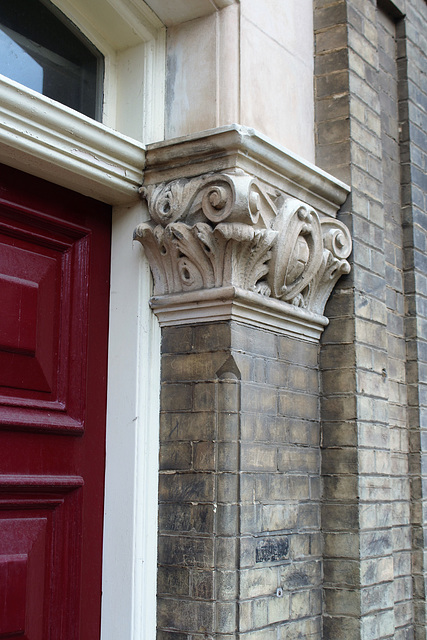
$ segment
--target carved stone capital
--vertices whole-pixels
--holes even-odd
[[[147,146],[144,185],[139,192],[147,204],[150,220],[135,228],[134,238],[143,245],[154,278],[154,295],[150,303],[162,325],[193,323],[232,319],[311,340],[318,340],[327,320],[322,314],[327,300],[338,278],[350,269],[347,258],[351,250],[351,240],[347,228],[335,218],[338,208],[345,200],[349,190],[346,185],[251,129],[237,124]]]
[[[240,170],[232,172],[211,173],[191,179],[184,178],[142,188],[141,196],[147,200],[151,221],[140,225],[135,229],[134,238],[144,246],[154,278],[154,295],[160,296],[194,291],[232,287],[282,301],[316,314],[322,314],[327,300],[339,276],[351,270],[346,260],[351,250],[351,237],[345,225],[332,218],[319,215],[312,207],[293,197],[288,197],[277,190],[267,190],[255,178]]]
[[[141,194],[148,202],[151,222],[139,225],[135,231],[134,238],[144,246],[153,274],[155,295],[159,295],[222,287],[232,285],[247,290],[269,295],[270,289],[266,279],[273,246],[278,232],[271,228],[270,222],[277,213],[269,197],[252,177],[240,171],[235,173],[210,174],[191,179],[182,179],[141,189]]]

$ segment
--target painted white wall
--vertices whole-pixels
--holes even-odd
[[[135,226],[149,217],[140,202],[129,206],[114,207],[111,270],[110,326],[107,427],[102,619],[101,638],[107,640],[155,639],[156,581],[157,562],[156,551],[157,527],[158,435],[160,360],[159,352],[160,334],[158,324],[148,305],[151,289],[151,278],[147,262],[138,243],[132,243],[132,236]]]
[[[314,100],[313,77],[314,54],[313,33],[313,0],[241,0],[241,41],[240,45],[241,59],[241,94],[241,124],[253,127],[314,164],[315,158],[314,133]]]
[[[211,128],[236,123],[254,128],[309,161],[314,163],[313,29],[313,11],[312,0],[240,0],[240,4],[233,4],[214,14],[169,27],[167,38],[166,138],[186,135]]]

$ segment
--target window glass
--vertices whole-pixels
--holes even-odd
[[[100,52],[52,5],[46,5],[39,0],[0,0],[0,73],[20,83],[68,106],[92,118],[101,120],[102,98],[103,58]]]

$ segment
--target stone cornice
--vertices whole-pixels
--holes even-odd
[[[286,153],[281,165],[292,164],[287,174],[279,174],[283,184],[288,180],[287,191],[278,187],[279,179],[267,182],[259,164],[252,163],[253,173],[243,170],[238,161],[249,149],[246,138],[235,147],[234,166],[224,171],[211,171],[193,176],[194,167],[200,167],[200,155],[204,157],[203,165],[211,167],[218,158],[218,147],[202,136],[193,152],[185,164],[170,153],[168,168],[164,163],[164,150],[154,163],[149,150],[147,178],[140,194],[148,203],[150,221],[137,226],[133,237],[144,246],[154,279],[154,297],[151,303],[162,324],[201,322],[230,318],[317,340],[327,321],[322,314],[327,300],[338,278],[350,270],[347,260],[351,250],[351,239],[347,227],[335,218],[339,200],[343,201],[347,191],[346,186],[307,164],[303,170],[301,160]],[[308,201],[315,192],[320,199],[324,206],[326,193],[332,214],[316,210]],[[242,128],[226,129],[227,134],[241,136]],[[161,175],[173,178],[166,181],[152,182]],[[296,191],[304,194],[305,200],[294,197]],[[169,148],[163,144],[155,146],[157,151]],[[260,138],[251,132],[248,139]],[[230,155],[220,156],[230,162]],[[300,183],[296,183],[299,167]]]
[[[347,198],[350,188],[339,180],[251,128],[234,124],[204,132],[148,145],[146,149],[146,161],[144,179],[144,185],[156,184],[179,178],[188,178],[211,172],[229,171],[238,168],[256,177],[271,187],[303,201],[315,208],[318,212],[326,215],[335,216],[337,211]]]

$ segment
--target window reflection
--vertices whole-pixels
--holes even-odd
[[[24,85],[85,114],[92,118],[101,119],[103,64],[103,57],[87,39],[52,5],[47,6],[39,0],[0,0],[0,73]]]
[[[0,73],[15,81],[43,94],[43,67],[33,58],[8,35],[5,30],[0,28]]]

